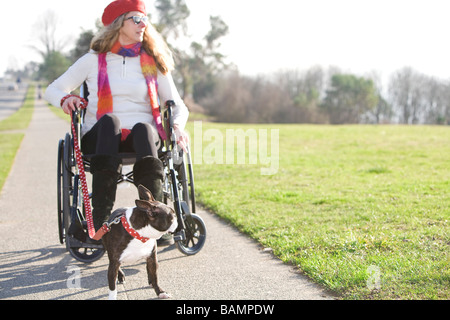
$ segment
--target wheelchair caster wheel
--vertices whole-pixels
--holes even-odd
[[[206,227],[201,217],[195,214],[191,214],[189,218],[185,219],[186,230],[183,230],[185,234],[179,238],[175,234],[174,238],[176,240],[177,247],[183,254],[188,255],[194,255],[198,253],[202,248],[206,240]]]

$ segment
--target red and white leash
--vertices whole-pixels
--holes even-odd
[[[90,204],[90,199],[88,189],[84,164],[81,152],[73,117],[74,113],[71,113],[71,122],[72,132],[74,140],[74,148],[77,166],[79,171],[79,175],[81,183],[83,199],[89,237],[94,240],[100,240],[104,234],[110,230],[105,225],[96,232],[95,229],[92,216],[92,212]],[[64,97],[61,101],[61,106],[67,98],[74,96],[81,99],[80,108],[85,109],[88,104],[87,100],[78,96],[73,95],[69,95]]]

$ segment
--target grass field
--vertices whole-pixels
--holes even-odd
[[[0,121],[0,192],[8,175],[15,157],[16,153],[25,134],[21,131],[26,129],[30,123],[34,108],[34,99],[35,89],[33,85],[30,85],[24,102],[22,106],[19,110],[9,117]]]
[[[187,127],[191,133],[195,163],[195,185],[199,201],[274,252],[282,260],[297,266],[312,279],[337,293],[344,299],[450,299],[450,236],[449,231],[450,209],[450,169],[450,128],[426,126],[354,126],[254,125],[202,123],[202,130],[195,129],[191,122]],[[235,150],[234,164],[226,161],[227,147],[223,146],[223,160],[219,161],[221,153],[219,145],[233,146],[234,142],[226,139],[227,129],[242,130],[246,133],[260,130],[279,130],[279,169],[275,175],[261,175],[261,168],[268,166],[263,163],[249,164],[250,144],[239,147],[247,150],[247,164],[236,164],[238,160]]]

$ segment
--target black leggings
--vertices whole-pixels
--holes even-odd
[[[137,123],[132,129],[125,141],[121,141],[122,133],[120,120],[114,114],[107,114],[100,118],[97,122],[83,137],[81,141],[81,149],[84,154],[89,154],[116,155],[119,153],[137,153],[137,161],[147,156],[158,157],[157,142],[159,145],[159,139],[155,142],[157,135],[156,131],[149,123]]]

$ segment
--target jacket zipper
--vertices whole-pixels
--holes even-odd
[[[125,72],[126,64],[125,66],[126,61],[126,57],[123,57],[122,73],[122,78],[125,78]]]

